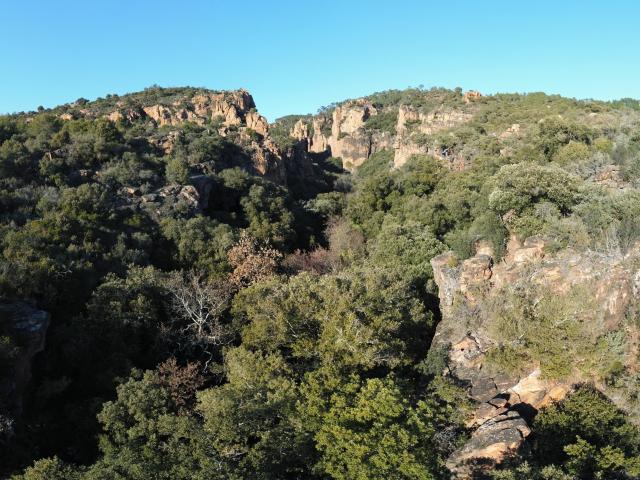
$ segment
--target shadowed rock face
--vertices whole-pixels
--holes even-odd
[[[35,308],[26,303],[20,302],[0,304],[0,322],[2,322],[3,330],[12,339],[17,346],[14,356],[10,359],[4,375],[0,380],[0,389],[5,409],[16,417],[22,412],[23,396],[31,378],[31,362],[34,356],[43,350],[45,345],[45,339],[50,320],[49,313]]]
[[[592,382],[622,409],[634,410],[623,390],[610,388],[596,373],[580,368],[583,359],[580,352],[566,359],[566,364],[571,365],[570,374],[557,378],[544,374],[536,360],[530,360],[518,369],[507,369],[492,365],[488,353],[506,341],[516,344],[520,339],[504,339],[495,330],[495,319],[508,306],[500,300],[506,289],[522,287],[562,299],[573,288],[585,288],[590,306],[583,327],[591,338],[597,339],[613,332],[625,332],[626,338],[624,359],[626,370],[637,369],[637,325],[627,321],[627,312],[635,305],[640,287],[640,247],[626,254],[564,251],[556,254],[547,254],[545,242],[539,238],[531,238],[521,244],[512,238],[508,253],[502,261],[496,263],[487,247],[480,248],[475,256],[461,262],[450,251],[432,259],[435,280],[438,285],[442,318],[430,348],[447,352],[447,368],[444,373],[466,386],[468,394],[478,405],[467,426],[475,429],[468,443],[449,458],[448,467],[460,478],[469,478],[479,469],[492,467],[526,447],[524,440],[530,433],[528,423],[540,408],[564,398],[576,383]],[[546,300],[538,297],[535,302]]]

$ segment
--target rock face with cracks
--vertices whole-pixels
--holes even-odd
[[[626,372],[634,372],[638,366],[638,323],[629,320],[629,312],[636,311],[640,289],[640,246],[626,253],[614,252],[607,253],[564,251],[552,254],[542,238],[534,237],[521,243],[512,237],[506,256],[500,261],[496,261],[489,247],[479,245],[475,256],[460,262],[452,252],[445,253],[432,259],[435,280],[438,286],[442,316],[430,350],[443,352],[447,367],[444,373],[466,387],[467,393],[477,405],[468,425],[473,431],[470,440],[450,456],[447,465],[457,478],[471,478],[480,470],[492,467],[526,450],[526,438],[530,432],[529,423],[539,409],[564,398],[576,384],[591,382],[619,407],[625,409],[637,421],[638,406],[634,401],[630,386],[612,387],[589,364],[590,350],[618,332],[624,332],[625,343],[619,358]],[[572,351],[572,336],[559,340],[567,342],[565,358],[559,358],[569,368],[565,375],[551,375],[535,356],[530,354],[516,369],[505,363],[495,365],[491,355],[508,345],[516,351],[528,352],[531,333],[523,334],[523,338],[510,338],[495,328],[509,323],[496,323],[496,318],[509,318],[509,303],[502,300],[507,292],[520,287],[541,293],[533,301],[533,308],[559,303],[577,289],[587,294],[583,315],[576,309],[575,316],[585,315],[578,338],[586,339],[586,348]]]
[[[239,90],[223,92],[200,90],[189,96],[170,101],[146,104],[140,103],[133,105],[122,100],[115,103],[115,109],[106,112],[83,109],[61,115],[63,119],[70,120],[76,117],[96,118],[101,116],[115,122],[148,122],[157,127],[164,127],[164,133],[151,138],[150,142],[166,155],[171,153],[181,134],[180,127],[187,123],[192,123],[216,129],[221,136],[226,137],[237,131],[236,141],[244,146],[244,151],[236,158],[228,159],[233,165],[241,167],[281,184],[285,184],[293,175],[297,178],[312,174],[312,162],[309,157],[309,153],[325,152],[329,145],[321,132],[324,127],[319,118],[314,120],[315,134],[311,135],[306,124],[296,125],[297,130],[291,133],[292,137],[297,138],[298,142],[292,146],[279,147],[269,133],[270,126],[266,118],[259,114],[252,96],[244,88]],[[66,153],[53,151],[50,155],[61,156]]]
[[[375,153],[385,149],[393,151],[395,169],[406,163],[412,155],[429,155],[437,158],[450,168],[459,170],[465,168],[468,162],[463,157],[445,149],[435,148],[431,145],[419,142],[419,136],[436,134],[461,125],[471,120],[473,116],[473,104],[460,108],[445,108],[441,106],[427,112],[405,104],[398,107],[379,107],[364,99],[358,99],[343,103],[333,110],[330,117],[325,114],[321,114],[308,121],[299,120],[291,131],[292,138],[308,140],[308,152],[324,153],[341,158],[346,169],[354,171]],[[373,129],[368,126],[369,121],[380,115],[386,115],[396,119],[386,130]]]

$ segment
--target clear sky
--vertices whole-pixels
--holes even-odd
[[[421,85],[480,90],[484,93],[542,91],[574,97],[607,99],[640,96],[640,0],[479,1],[357,0],[234,0],[175,0],[0,0],[0,112],[31,110],[40,105],[50,107],[82,97],[92,99],[110,93],[128,93],[155,84],[163,86],[200,86],[215,89],[247,88],[254,96],[259,110],[271,120],[285,114],[315,112],[321,105],[386,89]]]

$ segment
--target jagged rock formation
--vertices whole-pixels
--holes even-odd
[[[400,106],[398,114],[398,120],[396,128],[397,135],[395,145],[394,166],[399,167],[405,164],[412,155],[417,154],[431,155],[449,163],[456,169],[462,169],[465,165],[464,159],[450,154],[448,150],[436,149],[427,144],[419,143],[413,134],[417,133],[427,135],[431,135],[462,124],[470,120],[473,115],[464,111],[440,108],[435,111],[426,114],[408,106]]]
[[[464,169],[470,162],[464,156],[436,145],[425,138],[452,129],[469,121],[477,109],[473,102],[482,96],[472,91],[460,96],[458,106],[438,106],[426,108],[408,105],[385,106],[375,105],[367,99],[350,100],[335,107],[329,115],[324,113],[298,120],[288,133],[291,138],[301,142],[296,152],[306,154],[295,158],[299,162],[307,161],[307,154],[319,154],[341,158],[346,169],[353,171],[375,153],[385,149],[394,151],[394,167],[401,167],[413,155],[430,155],[440,159],[451,169]],[[107,109],[98,109],[93,105],[73,105],[59,117],[67,120],[80,117],[96,118],[101,116],[116,122],[148,121],[159,127],[177,127],[186,122],[192,122],[200,125],[217,124],[219,133],[224,136],[233,131],[256,132],[257,138],[251,149],[255,154],[255,171],[282,181],[282,164],[291,159],[284,152],[276,151],[268,141],[270,126],[266,119],[257,112],[253,97],[245,90],[222,92],[198,90],[187,96],[170,97],[166,100],[118,100]],[[174,140],[169,132],[159,143],[159,147],[169,154]],[[370,127],[369,121],[383,115],[388,122],[382,129],[378,126]]]
[[[338,107],[333,111],[331,136],[326,141],[333,156],[342,158],[344,166],[349,169],[353,169],[359,166],[375,152],[384,148],[390,148],[392,144],[391,135],[386,132],[369,133],[365,131],[365,123],[370,117],[378,114],[378,110],[372,105],[362,100],[357,100]]]
[[[328,140],[324,134],[322,130],[326,128],[327,122],[326,118],[322,117],[313,118],[313,135],[310,140],[309,151],[316,153],[320,153],[324,152],[328,150]]]
[[[49,325],[50,318],[49,313],[39,310],[24,302],[0,303],[0,321],[3,331],[17,346],[14,353],[8,360],[8,366],[0,380],[0,396],[3,400],[0,406],[13,416],[18,417],[23,410],[23,396],[31,378],[31,365],[33,357],[44,349],[46,333]]]
[[[451,251],[432,259],[435,280],[438,285],[442,317],[431,346],[431,352],[442,352],[446,359],[447,368],[445,373],[467,387],[468,394],[478,404],[468,426],[476,428],[468,443],[449,458],[448,467],[460,478],[471,478],[473,471],[498,464],[520,452],[530,431],[528,423],[538,410],[552,402],[560,400],[578,383],[587,382],[593,383],[619,406],[631,412],[635,408],[628,388],[610,386],[587,365],[591,346],[617,332],[625,332],[625,342],[620,357],[626,371],[637,369],[638,325],[628,321],[628,312],[637,307],[640,288],[640,245],[626,254],[619,253],[576,252],[569,249],[551,255],[543,238],[533,237],[522,244],[512,237],[507,254],[500,262],[495,262],[489,246],[479,245],[475,256],[460,263]],[[587,351],[572,352],[570,344],[566,349],[567,375],[557,377],[546,375],[536,358],[530,358],[518,368],[507,368],[503,365],[492,364],[491,354],[508,345],[520,346],[521,338],[504,338],[496,329],[497,319],[509,318],[510,305],[505,296],[519,289],[537,293],[532,308],[553,296],[552,300],[565,298],[575,289],[584,289],[586,299],[572,311],[570,315],[580,318]]]
[[[472,90],[465,93],[463,98],[464,98],[465,103],[470,103],[473,101],[482,97],[482,95],[479,91]]]
[[[473,105],[453,108],[441,106],[429,111],[407,105],[385,107],[374,105],[366,99],[359,99],[346,102],[334,108],[330,117],[324,114],[313,117],[311,122],[300,119],[291,130],[290,136],[299,140],[306,140],[308,144],[308,151],[318,153],[323,152],[342,159],[346,169],[354,171],[372,155],[384,149],[394,150],[394,167],[401,167],[413,155],[418,154],[435,156],[452,168],[461,169],[466,166],[465,159],[445,149],[434,148],[429,142],[424,142],[424,137],[448,130],[468,122],[473,116]],[[368,121],[379,114],[398,119],[386,129],[368,128]],[[480,98],[478,92],[466,92],[471,95],[470,99]]]
[[[269,122],[257,110],[252,96],[244,89],[234,91],[219,92],[200,89],[194,92],[179,91],[167,100],[148,100],[141,94],[119,100],[107,107],[99,107],[94,104],[70,105],[59,117],[66,120],[77,118],[107,118],[114,122],[151,122],[155,127],[168,127],[148,139],[164,154],[170,154],[180,135],[179,127],[187,122],[203,125],[212,125],[223,138],[233,134],[234,141],[243,147],[243,151],[230,160],[231,164],[240,166],[282,184],[286,183],[290,175],[304,176],[312,174],[312,165],[308,152],[324,152],[328,148],[322,133],[321,118],[313,121],[318,125],[313,138],[305,124],[297,126],[300,130],[291,135],[300,141],[294,145],[279,146],[269,135]],[[54,151],[48,155],[65,156],[65,151]],[[153,192],[150,198],[164,193]]]
[[[116,102],[115,110],[103,115],[113,121],[124,120],[133,121],[143,118],[151,119],[157,126],[176,126],[188,121],[202,125],[210,121],[219,120],[225,126],[235,126],[244,124],[262,135],[266,135],[268,128],[268,122],[255,111],[255,104],[252,97],[246,90],[241,89],[236,91],[222,92],[203,91],[195,95],[188,101],[176,100],[168,104],[155,104],[130,107],[123,101]],[[93,116],[92,110],[84,109],[79,111],[85,116]]]

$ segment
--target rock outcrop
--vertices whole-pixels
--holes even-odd
[[[470,103],[478,99],[482,98],[482,94],[480,92],[473,90],[465,92],[464,96],[463,96],[465,103]]]
[[[308,124],[301,119],[294,124],[294,125],[290,133],[290,136],[295,139],[300,141],[302,140],[306,140],[311,138]]]
[[[431,135],[458,126],[467,122],[472,118],[473,114],[459,110],[441,108],[425,114],[414,108],[406,106],[400,106],[398,114],[398,119],[396,128],[397,134],[395,146],[394,167],[398,168],[405,164],[411,156],[416,154],[433,156],[443,161],[453,169],[462,170],[465,166],[464,159],[445,149],[434,148],[430,145],[421,143],[416,140],[416,134]]]
[[[282,153],[274,141],[267,139],[260,143],[255,141],[251,143],[251,156],[253,160],[253,166],[256,172],[261,175],[283,184],[286,180],[286,171]]]
[[[331,137],[327,140],[333,156],[342,158],[344,166],[349,169],[353,169],[363,163],[371,154],[372,143],[371,138],[364,130],[366,120],[371,116],[377,114],[377,110],[371,105],[365,102],[357,101],[345,105],[336,107],[333,112],[332,117],[332,129]]]
[[[326,152],[328,145],[327,139],[322,132],[325,127],[324,120],[319,117],[313,119],[313,135],[305,122],[298,122],[291,134],[299,143],[281,147],[270,137],[268,120],[257,112],[253,98],[245,89],[235,91],[219,92],[203,90],[189,96],[168,102],[139,105],[144,99],[116,102],[116,109],[102,115],[112,121],[149,121],[160,127],[178,127],[186,122],[192,122],[201,125],[209,125],[212,121],[221,136],[226,137],[233,134],[233,142],[242,147],[226,160],[229,166],[239,166],[281,184],[287,183],[291,174],[303,177],[313,174],[312,164],[308,153]],[[186,199],[196,212],[204,208],[198,198],[205,198],[199,192],[199,187],[191,185],[169,187],[163,191],[149,193],[142,199],[148,204],[155,204],[157,199]],[[181,130],[169,128],[150,138],[150,142],[166,155],[171,153],[181,134]],[[84,108],[74,113],[94,118],[98,115],[97,110]],[[195,164],[192,174],[199,171]],[[205,175],[212,172],[200,171]]]
[[[519,368],[506,368],[491,363],[490,352],[502,347],[505,340],[496,333],[496,318],[509,318],[508,302],[502,298],[510,290],[525,289],[564,299],[572,289],[584,289],[589,305],[584,312],[575,311],[575,316],[586,315],[582,327],[594,345],[601,339],[618,331],[625,331],[627,339],[637,338],[638,327],[626,321],[628,310],[637,303],[637,294],[640,290],[640,246],[626,254],[565,251],[549,254],[543,238],[533,237],[521,244],[514,237],[510,240],[508,252],[500,262],[496,262],[488,245],[480,245],[475,256],[460,262],[451,251],[432,259],[435,280],[438,285],[442,317],[431,346],[432,351],[444,353],[448,369],[444,373],[465,386],[469,395],[478,405],[468,425],[475,429],[468,443],[449,458],[448,467],[460,478],[471,478],[474,471],[493,466],[518,453],[524,447],[529,431],[528,423],[540,408],[564,398],[574,385],[584,382],[593,383],[623,409],[630,406],[623,390],[612,390],[589,368],[580,368],[586,357],[579,352],[565,361],[572,367],[567,375],[556,377],[544,374],[539,363],[532,358]],[[637,368],[637,346],[629,340],[624,346],[626,352],[623,356],[625,369]],[[517,345],[519,338],[510,338],[509,342]],[[543,298],[536,298],[533,302],[542,302]]]
[[[458,152],[437,145],[428,137],[455,128],[469,121],[477,109],[472,103],[482,95],[472,91],[461,97],[466,103],[461,102],[456,106],[419,107],[407,105],[375,105],[367,99],[358,99],[345,102],[335,107],[330,114],[324,113],[297,120],[288,135],[300,143],[296,153],[305,152],[300,158],[305,161],[309,154],[341,158],[346,169],[354,171],[374,154],[383,150],[391,150],[394,155],[394,167],[401,167],[414,155],[427,155],[439,159],[450,169],[462,170],[468,166],[470,160]],[[74,110],[62,114],[65,119],[102,116],[112,121],[148,121],[159,127],[177,127],[187,122],[203,125],[214,123],[223,137],[238,131],[246,136],[253,132],[257,135],[258,148],[252,144],[251,149],[255,156],[255,171],[268,172],[276,179],[281,178],[282,162],[276,162],[288,156],[283,152],[276,154],[269,142],[269,122],[257,112],[253,98],[246,90],[241,90],[222,92],[205,90],[191,91],[186,97],[166,96],[158,100],[154,96],[116,101],[111,111],[85,105],[76,105]],[[170,130],[159,143],[158,147],[169,154],[173,144]],[[384,115],[384,126],[368,125],[368,121],[379,115]],[[271,158],[277,163],[267,165]],[[512,135],[511,130],[504,135]]]
[[[181,100],[168,104],[158,104],[148,105],[140,108],[119,109],[105,116],[114,121],[125,118],[131,121],[141,118],[148,118],[159,126],[176,126],[186,122],[191,122],[202,125],[208,122],[219,120],[225,127],[245,125],[264,137],[268,131],[268,122],[255,109],[255,104],[252,97],[246,90],[241,89],[236,91],[224,92],[215,92],[205,91],[195,95],[187,101]]]
[[[263,137],[267,136],[269,127],[268,121],[255,110],[251,110],[246,114],[245,119],[246,124],[248,128],[254,131]]]
[[[430,135],[462,124],[470,120],[474,116],[470,113],[454,109],[439,108],[431,112],[424,113],[414,108],[407,106],[400,106],[398,113],[398,117],[396,129],[398,135],[403,136],[412,131]]]
[[[290,135],[299,140],[305,139],[308,144],[308,151],[314,153],[325,153],[341,158],[346,169],[354,171],[375,153],[386,149],[394,152],[394,167],[402,167],[412,155],[431,155],[441,160],[451,169],[463,169],[468,165],[464,158],[445,149],[440,149],[421,141],[427,136],[446,131],[468,122],[473,116],[473,106],[458,108],[440,106],[428,111],[407,105],[382,107],[374,105],[365,99],[358,99],[341,104],[334,109],[330,118],[323,114],[314,117],[311,122],[301,119],[293,127]],[[397,114],[396,124],[390,129],[378,130],[374,128],[367,128],[367,121],[378,115],[388,115],[392,117]]]
[[[329,145],[328,139],[323,132],[325,131],[328,121],[325,117],[320,116],[313,119],[313,135],[310,140],[309,151],[313,153],[318,153],[327,152]]]
[[[145,97],[128,101],[118,100],[113,108],[105,113],[103,109],[86,107],[64,113],[59,117],[65,120],[84,117],[93,118],[102,116],[114,122],[121,121],[134,122],[140,120],[152,121],[157,126],[178,126],[186,122],[192,122],[200,125],[204,125],[210,122],[219,122],[224,127],[242,127],[250,129],[264,137],[268,134],[269,125],[267,120],[257,112],[255,103],[251,95],[243,89],[232,91],[216,91],[202,90],[190,96],[160,103],[145,103]]]

